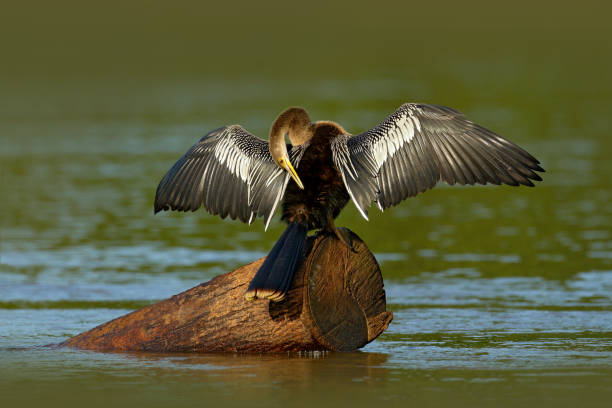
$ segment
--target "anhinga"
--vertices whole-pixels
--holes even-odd
[[[312,122],[303,108],[290,108],[280,114],[271,127],[269,143],[251,134],[238,125],[222,127],[205,135],[180,158],[162,179],[157,189],[154,207],[156,212],[163,210],[196,211],[201,205],[210,213],[250,223],[257,217],[263,217],[266,230],[278,205],[282,200],[282,219],[289,225],[271,251],[251,282],[246,294],[247,299],[266,298],[277,301],[283,299],[291,285],[309,230],[324,229],[334,234],[352,248],[349,236],[334,226],[334,220],[350,198],[367,221],[367,209],[373,201],[382,210],[434,187],[440,179],[450,184],[500,184],[533,186],[532,180],[542,180],[535,171],[544,172],[537,159],[515,144],[472,122],[456,110],[441,106],[409,103],[403,105],[376,127],[358,135],[351,135],[338,124],[328,121]],[[285,145],[285,136],[289,137],[291,145]],[[291,177],[296,183],[288,183]]]

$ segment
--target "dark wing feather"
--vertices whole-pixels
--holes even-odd
[[[531,180],[541,181],[541,177],[536,172],[543,172],[538,160],[520,147],[496,134],[470,121],[461,113],[448,107],[420,104],[405,104],[374,128],[356,136],[342,135],[332,140],[332,150],[336,167],[340,170],[347,190],[363,216],[367,219],[367,209],[372,201],[376,202],[381,210],[397,204],[405,199],[434,187],[440,179],[450,184],[501,184],[534,186]]]
[[[202,206],[210,213],[224,218],[239,219],[250,224],[256,217],[264,217],[266,228],[283,195],[290,176],[276,164],[270,154],[268,142],[251,134],[238,125],[233,125],[217,129],[204,136],[177,161],[161,180],[156,192],[154,207],[156,213],[163,210],[194,211]],[[306,146],[292,148],[288,146],[291,162],[297,167]]]

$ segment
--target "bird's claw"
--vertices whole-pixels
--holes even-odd
[[[354,246],[353,241],[350,235],[349,231],[343,228],[339,229],[340,228],[334,228],[334,233],[339,240],[344,243],[351,252],[356,253],[358,252]]]

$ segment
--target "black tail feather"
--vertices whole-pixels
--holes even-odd
[[[262,265],[253,278],[245,295],[246,299],[263,298],[268,298],[275,301],[279,301],[283,299],[290,288],[293,281],[294,274],[299,266],[302,255],[302,252],[306,242],[307,230],[307,226],[297,223],[291,223],[276,243]]]

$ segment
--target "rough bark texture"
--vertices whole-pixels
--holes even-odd
[[[305,258],[295,277],[293,285],[287,297],[281,303],[262,300],[248,301],[243,297],[248,285],[264,258],[213,279],[168,299],[125,315],[67,340],[59,345],[73,348],[112,351],[196,352],[268,352],[334,350],[348,351],[358,349],[373,340],[387,328],[392,318],[392,312],[387,312],[382,276],[376,260],[365,244],[351,232],[357,252],[353,253],[335,237],[324,235],[310,237],[305,250]]]

